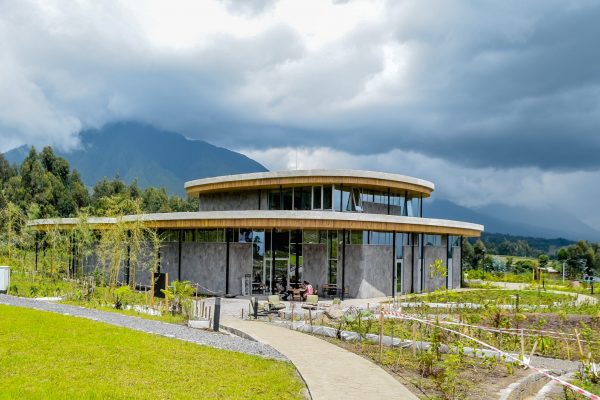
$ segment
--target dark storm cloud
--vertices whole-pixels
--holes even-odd
[[[108,2],[102,5],[73,5],[52,18],[35,3],[0,4],[0,90],[0,133],[4,143],[47,140],[54,144],[73,145],[75,132],[82,126],[95,126],[118,119],[137,119],[233,148],[262,148],[286,146],[330,147],[355,154],[378,154],[394,149],[417,152],[470,166],[507,168],[531,165],[549,170],[595,169],[600,167],[600,82],[598,40],[600,36],[600,6],[598,2],[500,2],[454,3],[427,1],[390,1],[379,20],[366,20],[343,36],[313,49],[305,43],[306,36],[284,23],[269,24],[260,33],[244,37],[224,32],[203,37],[203,44],[182,50],[153,46],[122,7]],[[275,7],[274,1],[225,2],[229,12],[259,18]],[[341,3],[334,7],[350,7],[357,2]]]

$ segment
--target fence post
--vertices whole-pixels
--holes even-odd
[[[217,332],[218,331],[219,331],[220,318],[221,298],[216,296],[215,300],[215,304],[213,322],[213,330]]]

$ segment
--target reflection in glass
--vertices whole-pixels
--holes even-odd
[[[335,211],[342,211],[342,198],[341,191],[339,186],[335,186],[334,190],[333,191],[333,207]]]
[[[330,210],[332,209],[332,187],[331,185],[329,186],[324,186],[323,189],[323,209]]]
[[[320,186],[317,186],[313,187],[313,204],[312,208],[315,209],[321,209],[323,208],[322,201],[322,187]]]
[[[281,192],[278,188],[269,192],[268,201],[268,205],[270,210],[281,210]]]
[[[293,189],[289,188],[291,189],[282,189],[283,206],[283,210],[292,210],[293,208]]]

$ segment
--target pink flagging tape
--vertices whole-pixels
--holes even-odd
[[[391,311],[382,311],[382,315],[410,320],[438,327],[438,328],[464,337],[507,357],[507,358],[517,362],[522,365],[527,367],[564,386],[569,388],[579,394],[593,400],[600,400],[600,396],[587,391],[548,373],[548,372],[539,368],[532,366],[528,363],[478,339],[458,331],[447,328],[433,322],[416,318],[399,312]]]

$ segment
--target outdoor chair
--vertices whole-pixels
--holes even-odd
[[[250,315],[253,316],[254,314],[254,310],[255,304],[257,307],[257,316],[265,316],[268,314],[268,310],[265,307],[265,303],[256,302],[256,297],[251,297],[250,300],[250,308],[249,306]]]
[[[268,311],[271,312],[278,312],[278,311],[286,308],[286,305],[281,302],[279,296],[277,295],[269,295],[268,298]]]
[[[308,295],[306,301],[302,304],[302,308],[307,309],[316,310],[318,307],[318,295]]]

